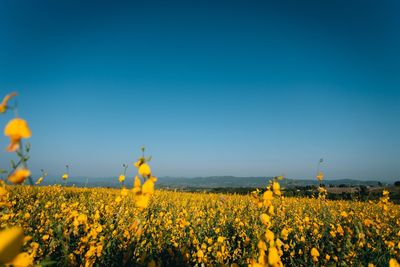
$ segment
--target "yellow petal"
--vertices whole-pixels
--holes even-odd
[[[145,177],[149,176],[151,174],[151,170],[148,164],[144,163],[141,166],[140,164],[139,171],[138,169],[139,174]]]
[[[19,253],[22,246],[24,237],[22,228],[18,227],[14,227],[2,231],[1,233],[0,231],[0,263],[7,263],[14,259],[18,254]]]
[[[31,132],[26,121],[20,118],[15,118],[8,122],[8,123],[5,128],[4,133],[7,136],[13,139],[23,138],[27,138],[31,137]]]
[[[20,184],[24,182],[26,178],[30,176],[30,171],[27,169],[16,169],[13,174],[11,174],[8,178],[9,181],[15,184]]]
[[[19,267],[23,267],[32,266],[33,264],[33,257],[27,253],[25,252],[18,254],[11,263],[14,266]]]
[[[154,194],[154,182],[150,179],[149,179],[143,184],[142,189],[142,193],[145,194]]]

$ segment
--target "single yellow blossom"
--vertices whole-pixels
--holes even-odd
[[[4,130],[5,137],[6,136],[10,138],[10,143],[8,147],[7,146],[7,151],[12,152],[16,151],[20,146],[20,142],[22,138],[27,138],[31,137],[31,132],[28,125],[26,121],[20,118],[15,118],[10,121],[9,121]]]
[[[274,181],[272,185],[273,193],[279,196],[281,195],[280,186],[278,182]]]
[[[141,164],[138,170],[139,174],[143,176],[144,177],[146,177],[150,175],[151,174],[151,170],[148,164],[144,163],[142,164]]]
[[[315,258],[319,257],[320,255],[319,251],[314,247],[311,249],[311,256]]]
[[[0,113],[4,113],[6,111],[7,107],[7,105],[10,99],[15,96],[18,95],[14,92],[12,93],[11,93],[5,96],[3,100],[0,104]]]
[[[13,260],[18,254],[23,244],[23,241],[24,237],[22,228],[18,227],[14,227],[1,231],[0,234],[0,264],[4,264],[9,262]]]
[[[400,267],[400,265],[398,261],[394,258],[391,258],[389,261],[389,267]]]
[[[8,178],[9,181],[15,184],[20,184],[24,182],[26,178],[30,176],[30,172],[28,169],[24,169],[22,168],[14,171]]]
[[[262,223],[267,226],[267,224],[268,226],[270,222],[270,218],[267,214],[263,213],[264,214],[261,214],[260,218]]]
[[[33,257],[27,253],[25,252],[21,252],[23,253],[20,253],[13,259],[11,263],[13,266],[20,267],[24,267],[33,266]]]
[[[36,182],[35,184],[38,185],[43,181],[43,177],[40,177]]]
[[[143,184],[142,189],[142,193],[145,194],[154,194],[154,184],[153,180],[150,179],[148,180]]]
[[[275,247],[271,247],[270,249],[269,247],[268,256],[268,262],[270,266],[275,266],[275,264],[277,264],[280,260],[280,259],[277,248]]]

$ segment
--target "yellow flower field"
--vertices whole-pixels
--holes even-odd
[[[266,233],[260,215],[271,212],[263,206],[259,207],[252,196],[197,193],[187,193],[157,190],[146,209],[136,209],[137,195],[132,190],[71,188],[58,186],[37,187],[25,186],[7,186],[8,192],[0,214],[1,228],[20,225],[24,230],[25,237],[23,249],[28,262],[37,264],[52,263],[59,265],[109,266],[134,265],[162,266],[183,265],[232,266],[257,265],[254,260],[259,257],[259,241]],[[289,266],[307,266],[311,265],[332,266],[388,266],[390,258],[394,267],[400,256],[400,207],[385,200],[375,203],[340,201],[329,201],[318,199],[294,198],[275,198],[271,201],[274,207],[274,215],[269,228],[276,237],[275,246],[283,264]]]

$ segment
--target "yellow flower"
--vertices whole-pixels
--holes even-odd
[[[35,184],[38,185],[43,181],[43,177],[40,177],[36,182]]]
[[[11,152],[15,151],[19,148],[21,139],[23,138],[27,138],[31,137],[31,132],[26,121],[20,118],[16,118],[9,121],[4,130],[5,137],[6,136],[10,138],[10,143],[8,147],[7,146],[7,151]]]
[[[389,267],[400,267],[400,265],[395,258],[391,258],[389,261]]]
[[[122,175],[122,173],[119,177],[119,182],[121,183],[125,181],[125,175]]]
[[[270,218],[267,214],[263,213],[264,214],[261,214],[260,218],[262,223],[267,226],[267,224],[268,226],[270,222]]]
[[[139,174],[145,177],[149,176],[151,174],[151,170],[148,164],[144,163],[141,165],[140,166],[138,170]]]
[[[287,240],[289,232],[286,228],[283,228],[281,232],[281,236],[283,240]]]
[[[66,173],[62,175],[62,179],[65,180],[69,178],[69,175]]]
[[[119,196],[118,195],[115,199],[115,203],[116,201],[118,205],[122,200],[123,199]]]
[[[15,184],[20,184],[24,182],[26,178],[30,176],[30,171],[27,169],[18,169],[14,171],[8,178],[9,181]]]
[[[11,93],[5,96],[3,100],[0,104],[0,113],[4,113],[6,111],[8,102],[11,98],[17,95],[15,92],[13,93]]]
[[[149,196],[147,195],[140,195],[138,198],[137,202],[136,200],[136,207],[141,208],[139,209],[143,209],[147,208],[147,207],[149,203]]]
[[[319,172],[317,176],[316,177],[318,181],[322,181],[324,177],[324,176],[323,172]]]
[[[314,247],[311,249],[311,256],[316,258],[317,257],[321,256],[320,255],[318,250]]]
[[[328,262],[330,259],[330,255],[327,254],[325,257],[325,258]]]
[[[128,195],[128,191],[124,186],[121,191],[121,196],[125,197],[126,196]]]
[[[275,194],[279,196],[281,195],[280,188],[280,186],[278,182],[273,182],[272,187],[274,195]]]
[[[274,266],[276,264],[280,261],[280,256],[279,258],[278,250],[274,247],[270,248],[269,247],[268,258],[268,262],[270,266]]]
[[[149,179],[143,184],[142,189],[142,193],[145,194],[150,194],[150,195],[154,194],[154,184],[153,180]]]
[[[0,197],[6,196],[8,193],[8,191],[4,188],[6,187],[0,186]]]
[[[268,242],[273,242],[274,240],[274,234],[271,230],[267,229],[265,233],[265,237]]]
[[[27,254],[29,253],[24,252],[23,253],[19,253],[12,261],[11,264],[14,266],[18,267],[22,267],[33,266],[33,259],[32,255]]]
[[[273,192],[269,190],[265,191],[263,195],[263,199],[269,201],[267,200],[272,200],[273,198]]]
[[[142,159],[139,159],[139,160],[133,163],[133,165],[137,168],[138,168],[144,163]]]
[[[13,227],[15,228],[11,228],[1,231],[0,234],[0,263],[3,264],[7,263],[14,259],[18,254],[19,253],[22,246],[24,237],[22,228],[18,227]]]
[[[204,257],[204,254],[202,250],[198,250],[197,253],[197,257],[201,259],[202,258]]]
[[[141,190],[141,182],[138,176],[135,176],[134,182],[134,186],[133,191],[135,193],[139,193]]]

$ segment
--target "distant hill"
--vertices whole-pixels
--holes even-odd
[[[260,188],[266,186],[271,177],[246,177],[224,176],[211,176],[209,177],[196,177],[192,178],[176,177],[160,177],[157,182],[156,186],[160,188],[245,188],[243,187]],[[85,186],[87,181],[87,187],[112,187],[116,188],[120,187],[117,177],[105,178],[71,177],[68,181],[68,186],[73,184],[79,187]],[[377,181],[364,181],[352,179],[337,179],[333,180],[324,180],[324,184],[336,186],[342,185],[349,186],[358,186],[362,185],[369,186],[377,186],[382,185]],[[282,187],[291,188],[289,187],[318,185],[318,181],[309,179],[290,179],[286,178],[280,182]],[[56,179],[46,178],[43,183],[43,185],[61,183],[61,179]],[[133,186],[133,178],[131,177],[126,179],[125,184],[128,188]]]
[[[182,188],[188,187],[211,188],[219,188],[230,187],[234,188],[241,187],[265,187],[272,177],[246,177],[224,176],[213,176],[209,177],[183,178],[165,177],[161,177],[157,183],[157,185],[161,187]],[[363,181],[352,179],[338,179],[336,180],[325,180],[323,184],[337,186],[341,185],[352,186],[357,186],[361,185],[370,186],[378,186],[380,181]],[[281,186],[286,187],[306,186],[317,185],[320,183],[316,180],[300,179],[290,179],[286,178],[280,181]]]

